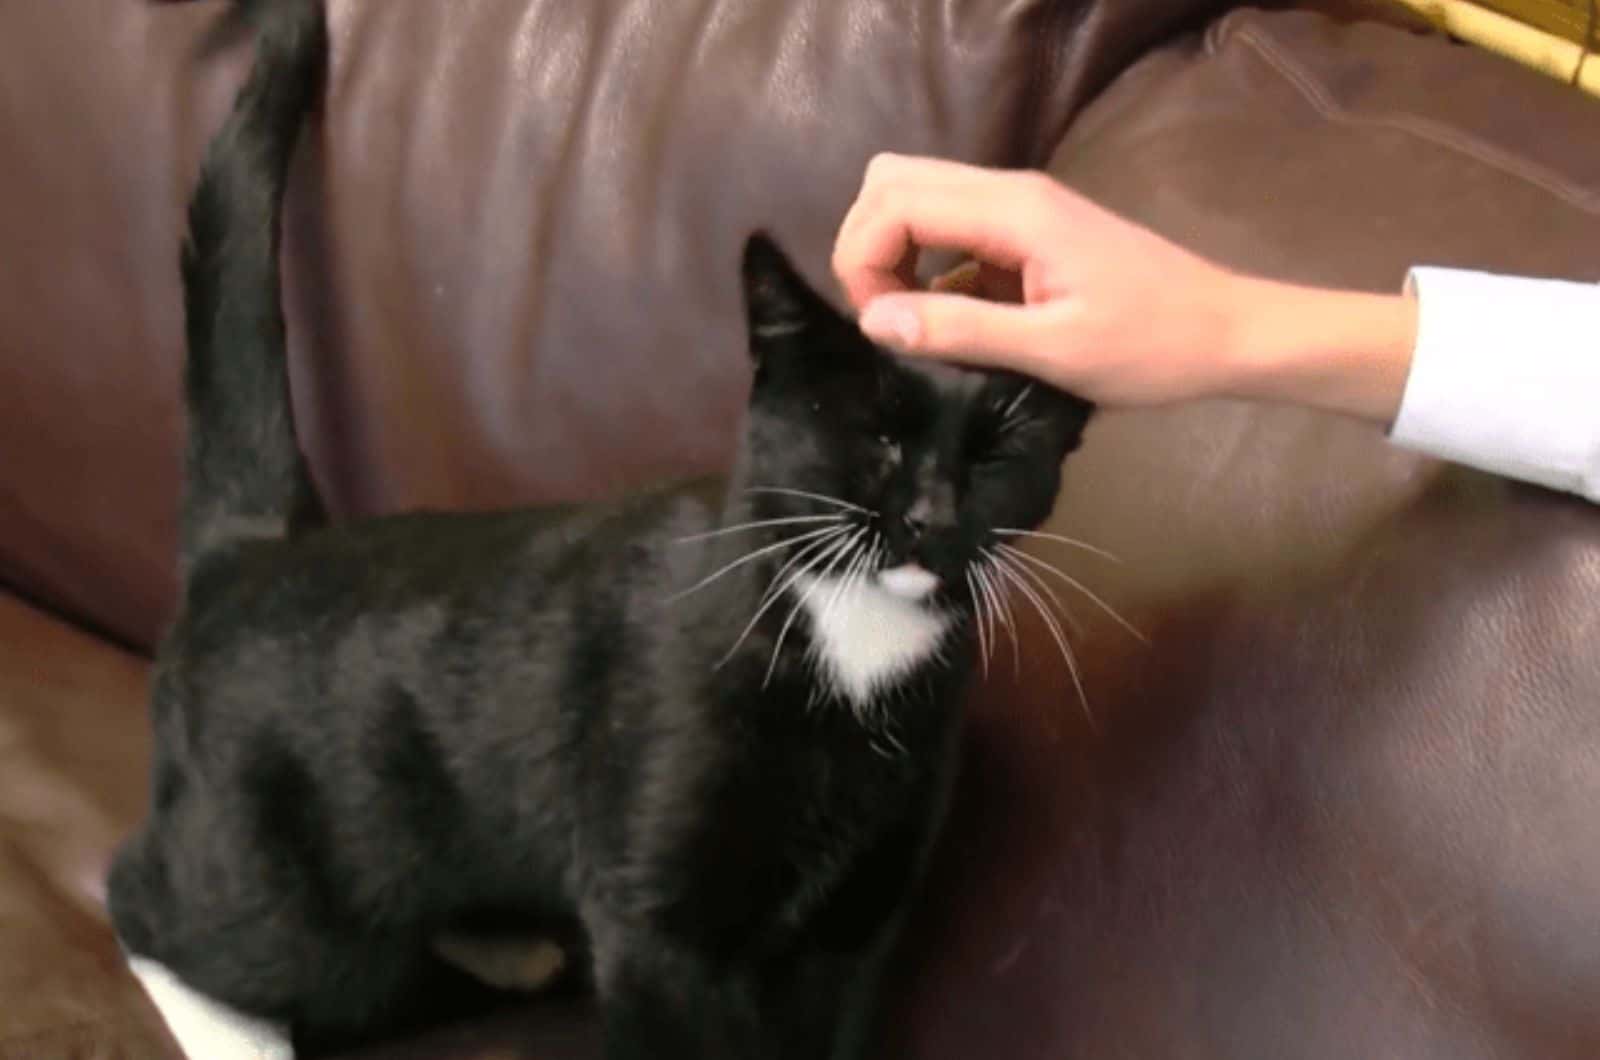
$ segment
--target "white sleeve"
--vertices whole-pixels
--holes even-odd
[[[1455,462],[1600,501],[1600,285],[1495,275],[1461,269],[1412,268],[1407,283],[1418,299],[1418,337],[1402,403],[1389,437],[1397,444]]]

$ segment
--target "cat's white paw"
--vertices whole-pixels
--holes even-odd
[[[145,990],[188,1060],[293,1060],[294,1052],[286,1029],[274,1023],[244,1014],[189,987],[164,965],[146,958],[129,956],[128,966]]]

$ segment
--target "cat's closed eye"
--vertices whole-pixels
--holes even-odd
[[[886,434],[879,434],[876,439],[884,455],[887,464],[892,468],[899,467],[903,461],[903,448],[900,442]]]
[[[1018,422],[1007,422],[994,418],[975,424],[968,432],[965,442],[965,455],[972,466],[979,467],[1002,463],[1014,456],[1019,450],[1015,440],[1022,424]]]
[[[1023,406],[1032,389],[1030,384],[1014,394],[997,397],[970,425],[966,440],[966,450],[969,461],[978,466],[1003,462],[1026,449],[1023,437],[1032,420]]]

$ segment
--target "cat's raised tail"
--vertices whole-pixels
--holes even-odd
[[[224,125],[209,145],[189,214],[189,230],[182,256],[187,352],[184,386],[188,420],[185,491],[181,520],[181,560],[186,579],[206,554],[248,538],[279,537],[321,519],[321,507],[296,438],[290,402],[279,264],[282,209],[291,158],[300,132],[322,88],[330,49],[322,0],[236,0],[229,17],[245,20],[256,35],[255,61]]]

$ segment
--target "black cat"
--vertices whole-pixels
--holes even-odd
[[[159,963],[199,992],[292,1028],[297,1049],[335,1048],[443,1015],[468,989],[440,941],[495,928],[559,940],[600,997],[608,1058],[844,1058],[864,1055],[879,974],[941,818],[973,648],[976,568],[1000,528],[1034,528],[1052,510],[1062,460],[1078,443],[1089,405],[1021,378],[904,361],[875,347],[803,282],[770,240],[753,236],[742,259],[754,377],[742,446],[732,476],[600,507],[479,514],[412,514],[327,526],[291,428],[278,274],[280,211],[291,150],[319,88],[328,39],[317,1],[252,4],[260,36],[254,68],[202,169],[184,259],[189,425],[180,612],[161,649],[151,697],[156,739],[151,816],[119,853],[109,881],[114,925],[130,954]]]

